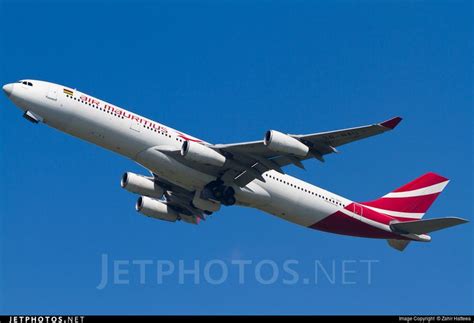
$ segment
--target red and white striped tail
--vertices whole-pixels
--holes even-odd
[[[373,210],[396,218],[400,220],[406,220],[421,219],[432,204],[449,182],[448,179],[434,173],[428,173],[393,191],[374,201],[359,203]]]

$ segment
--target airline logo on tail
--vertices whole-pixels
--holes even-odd
[[[448,179],[434,173],[428,173],[393,191],[374,201],[359,203],[366,207],[378,212],[389,216],[401,221],[410,221],[416,219],[421,219],[429,208],[450,181]]]

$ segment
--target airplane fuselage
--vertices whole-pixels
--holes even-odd
[[[95,144],[131,159],[142,165],[161,178],[191,192],[201,190],[209,183],[216,180],[216,176],[193,168],[181,162],[165,152],[180,149],[185,141],[203,142],[199,139],[71,88],[47,82],[31,80],[32,85],[15,82],[9,90],[9,98],[34,121],[41,121],[56,129]],[[299,225],[325,231],[356,236],[390,239],[394,238],[427,241],[427,236],[410,234],[402,235],[392,232],[390,225],[393,218],[379,214],[348,199],[288,175],[271,170],[263,174],[264,181],[256,179],[243,187],[234,186],[236,203],[243,206],[253,207]]]

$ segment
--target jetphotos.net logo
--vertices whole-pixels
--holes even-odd
[[[316,260],[303,262],[296,259],[279,260],[265,259],[258,260],[250,259],[239,259],[225,260],[221,259],[197,260],[131,259],[114,259],[103,253],[100,260],[100,277],[96,288],[100,290],[113,286],[141,285],[186,284],[201,285],[199,284],[217,285],[234,284],[243,285],[248,283],[262,285],[282,284],[287,285],[353,285],[360,284],[369,285],[373,284],[379,260],[369,259]]]
[[[11,323],[84,323],[84,316],[11,316],[8,322]]]

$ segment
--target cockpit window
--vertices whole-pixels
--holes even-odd
[[[26,81],[19,81],[17,82],[28,86],[32,86],[34,85],[30,82]]]

